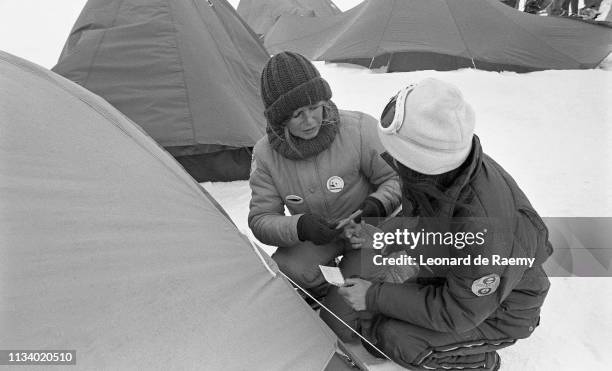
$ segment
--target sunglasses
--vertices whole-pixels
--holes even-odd
[[[417,84],[410,84],[399,91],[396,95],[392,97],[383,110],[379,123],[379,129],[386,134],[394,134],[398,132],[403,124],[404,116],[404,108],[407,96],[413,91]]]

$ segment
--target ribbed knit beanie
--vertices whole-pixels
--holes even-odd
[[[265,108],[264,113],[270,126],[274,127],[279,126],[292,115],[296,109],[330,99],[332,94],[329,86],[312,63],[302,55],[291,52],[282,52],[271,57],[264,67],[261,76],[261,94]]]

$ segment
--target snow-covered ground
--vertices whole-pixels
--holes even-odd
[[[477,117],[476,132],[481,138],[483,149],[511,173],[542,216],[612,217],[612,108],[612,72],[603,69],[579,71],[547,71],[524,74],[464,70],[448,72],[425,71],[393,74],[376,73],[359,67],[314,62],[333,89],[333,99],[340,108],[365,111],[377,118],[389,98],[405,84],[431,76],[446,80],[458,86],[475,109]],[[504,370],[609,370],[612,363],[612,314],[612,278],[572,278],[551,278],[552,287],[543,309],[541,325],[532,336],[501,352]],[[247,224],[250,190],[246,181],[228,183],[204,183],[205,187],[223,206],[242,232],[252,236]]]
[[[372,72],[358,67],[342,66],[317,62],[318,68],[332,86],[335,101],[340,108],[364,111],[376,117],[388,99],[403,85],[432,75],[458,85],[477,112],[477,133],[481,138],[484,150],[511,173],[543,216],[612,216],[612,108],[612,71],[602,70],[570,71],[547,71],[525,74],[501,73],[467,70],[448,72],[425,71],[421,72],[385,74]],[[553,278],[551,291],[543,309],[541,325],[531,337],[502,352],[504,370],[609,370],[612,363],[612,282],[612,278]],[[86,0],[38,1],[0,0],[0,49],[50,68],[54,65],[70,29]],[[208,183],[203,185],[223,206],[243,233],[251,235],[246,222],[250,192],[247,181],[227,183]],[[337,4],[343,11],[357,4],[360,0],[336,0]],[[605,0],[600,10],[607,12],[612,0]],[[239,0],[229,0],[235,7]]]

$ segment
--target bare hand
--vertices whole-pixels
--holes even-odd
[[[371,282],[362,279],[356,278],[347,278],[345,280],[346,286],[340,287],[338,290],[339,293],[350,306],[357,311],[361,311],[366,310],[366,295],[367,291],[372,284]]]
[[[352,249],[357,249],[361,248],[365,240],[362,236],[362,224],[351,220],[347,225],[343,227],[342,237],[350,243]]]

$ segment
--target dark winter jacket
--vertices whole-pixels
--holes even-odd
[[[525,265],[432,265],[420,270],[419,278],[402,284],[374,283],[367,292],[367,310],[441,332],[462,332],[476,327],[485,320],[489,321],[512,338],[528,337],[539,322],[539,312],[550,285],[541,265],[552,252],[547,229],[527,198],[509,174],[482,151],[478,138],[475,135],[471,153],[463,170],[445,193],[458,202],[459,206],[445,204],[440,215],[452,221],[450,229],[456,231],[457,224],[463,232],[484,232],[484,245],[465,247],[461,249],[451,246],[424,247],[419,251],[423,253],[430,252],[441,256],[465,258],[469,254],[472,259],[479,255],[491,258],[494,254],[504,258],[535,258],[532,267]],[[438,277],[428,279],[423,276]]]

